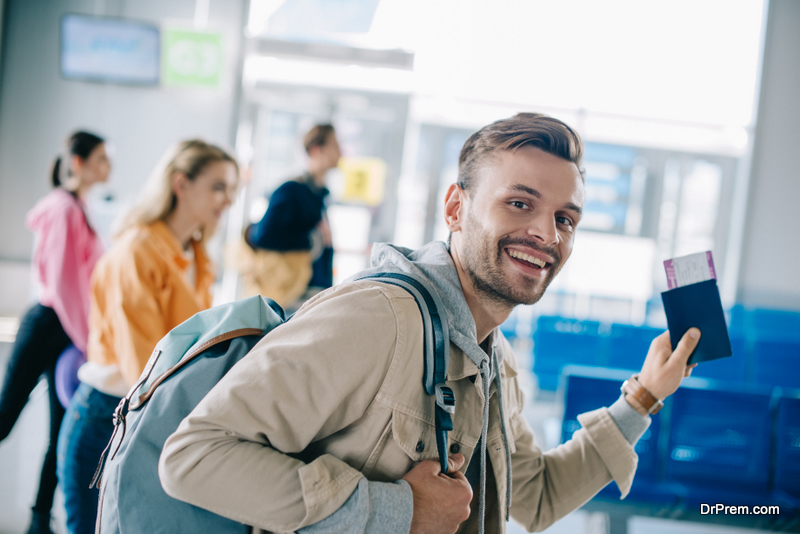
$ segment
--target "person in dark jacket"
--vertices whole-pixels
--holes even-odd
[[[268,209],[261,221],[249,227],[246,233],[246,241],[253,249],[267,251],[260,254],[251,271],[252,276],[249,281],[251,294],[256,292],[273,299],[283,306],[289,308],[314,293],[333,285],[333,251],[330,228],[325,210],[325,200],[329,192],[325,185],[326,173],[338,165],[341,154],[334,128],[331,124],[317,124],[304,137],[304,145],[309,157],[308,170],[301,176],[285,182],[271,196]]]

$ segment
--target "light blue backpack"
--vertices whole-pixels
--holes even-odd
[[[114,413],[114,433],[103,455],[94,480],[101,488],[96,532],[109,533],[205,532],[226,533],[249,533],[249,527],[187,503],[169,497],[162,488],[158,476],[158,461],[164,442],[213,386],[268,332],[284,321],[283,310],[272,301],[256,296],[200,312],[176,327],[158,343],[138,383],[120,403]]]
[[[209,391],[262,337],[285,321],[283,310],[273,301],[256,296],[202,311],[176,327],[157,344],[139,382],[120,403],[114,413],[114,433],[102,456],[92,484],[101,488],[96,531],[103,534],[118,533],[139,533],[212,532],[219,534],[250,532],[250,527],[193,505],[171,498],[162,489],[158,475],[158,462],[164,442]],[[393,273],[381,273],[364,277],[402,287],[415,297],[425,324],[425,351],[426,365],[423,379],[427,393],[436,397],[437,446],[444,471],[447,466],[447,431],[452,429],[452,415],[455,405],[453,392],[443,384],[448,360],[449,336],[441,302],[435,292],[424,283],[408,275]]]

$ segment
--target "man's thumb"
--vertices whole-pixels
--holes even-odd
[[[452,454],[448,456],[448,473],[459,470],[463,466],[465,459],[463,455],[459,454]]]
[[[700,337],[700,330],[694,326],[688,330],[683,336],[678,344],[675,352],[679,352],[684,362],[687,360],[698,344]]]

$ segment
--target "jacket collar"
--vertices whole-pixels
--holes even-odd
[[[492,347],[497,351],[499,362],[504,367],[505,375],[508,378],[517,376],[518,372],[514,359],[505,356],[505,352],[507,345],[498,328],[492,331],[487,339],[487,346]],[[451,357],[449,363],[447,377],[448,380],[458,380],[479,374],[479,369],[472,359],[467,357],[452,357],[453,353],[451,350]]]
[[[179,241],[166,224],[162,221],[157,221],[147,226],[151,232],[154,238],[154,243],[164,256],[171,259],[178,268],[184,272],[188,269],[192,262],[187,258]],[[200,288],[210,284],[208,278],[213,282],[214,274],[210,262],[202,244],[196,240],[192,240],[191,245],[193,249],[197,283],[196,287]]]

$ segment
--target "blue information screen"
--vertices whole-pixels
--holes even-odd
[[[160,63],[160,29],[155,25],[122,19],[97,17],[69,14],[61,18],[61,52],[60,57],[61,73],[65,78],[126,84],[157,85],[159,81]]]

